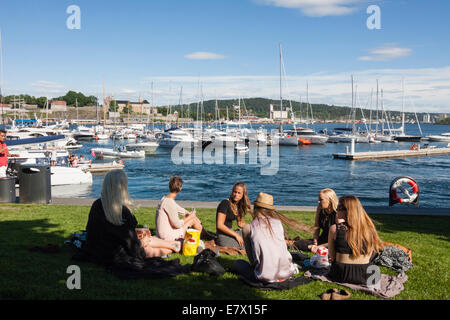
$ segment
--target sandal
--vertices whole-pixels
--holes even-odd
[[[330,289],[320,295],[321,300],[331,300],[332,295],[336,293],[338,293],[338,289],[334,288],[332,289]]]
[[[349,291],[345,290],[340,290],[340,291],[332,293],[331,296],[331,300],[339,300],[348,299],[351,295]]]

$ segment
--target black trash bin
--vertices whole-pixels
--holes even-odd
[[[3,177],[1,178],[0,179],[0,203],[14,203],[16,202],[16,198],[15,177]]]
[[[39,165],[35,164],[31,165],[22,164],[19,168],[18,179],[19,177],[19,203],[36,203],[47,204],[51,202],[51,170],[49,165]]]

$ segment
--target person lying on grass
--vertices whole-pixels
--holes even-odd
[[[148,235],[139,240],[136,232],[137,220],[131,211],[132,205],[128,191],[128,179],[126,173],[120,169],[110,171],[106,174],[103,183],[101,194],[101,198],[96,200],[92,205],[90,212],[86,229],[87,233],[87,239],[83,250],[91,256],[105,263],[111,262],[117,252],[121,250],[125,250],[127,255],[133,257],[146,258],[159,257],[170,254],[174,252],[180,252],[181,247],[181,243],[177,241],[166,241],[150,235]]]
[[[265,193],[259,193],[252,212],[253,221],[245,225],[242,232],[246,251],[249,262],[242,260],[235,261],[234,268],[235,272],[252,282],[281,282],[289,279],[296,271],[296,266],[292,262],[292,257],[288,250],[285,240],[285,233],[282,223],[299,231],[304,231],[304,226],[298,221],[291,219],[276,211],[273,205],[273,196]]]

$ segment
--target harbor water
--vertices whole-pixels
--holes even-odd
[[[390,184],[397,176],[410,176],[418,183],[420,190],[420,207],[443,207],[450,208],[450,155],[357,161],[335,160],[331,154],[346,152],[346,148],[350,144],[340,143],[328,143],[324,145],[291,146],[279,146],[279,160],[277,173],[273,175],[262,175],[260,164],[250,164],[248,160],[243,164],[234,163],[212,164],[197,164],[193,161],[189,164],[176,164],[172,161],[170,149],[158,148],[153,155],[147,155],[145,159],[124,160],[126,172],[129,178],[129,191],[132,199],[141,199],[158,200],[168,193],[168,183],[171,176],[178,175],[184,180],[183,188],[176,200],[205,201],[219,201],[229,196],[233,184],[238,181],[247,183],[250,201],[254,201],[260,191],[273,194],[275,205],[316,206],[319,191],[324,188],[333,188],[338,196],[353,194],[360,198],[364,206],[388,206]],[[95,175],[92,185],[67,186],[53,187],[52,192],[53,197],[75,197],[96,198],[100,196],[103,175]],[[356,152],[409,149],[411,142],[398,143],[356,144]],[[450,131],[450,125],[441,125],[421,124],[423,136],[436,135]],[[73,152],[78,155],[83,155],[93,159],[89,152],[91,147],[112,147],[112,140],[103,143],[91,142],[81,142],[84,147]],[[334,127],[343,126],[338,124],[315,124],[311,127],[316,131],[327,129],[330,133]],[[420,135],[417,124],[407,124],[405,128],[406,134]],[[429,143],[438,147],[445,147],[448,143]],[[277,127],[273,125],[262,125],[269,131]],[[258,129],[259,125],[252,125],[253,129]],[[284,130],[293,126],[285,125]]]

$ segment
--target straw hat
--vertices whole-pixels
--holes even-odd
[[[260,192],[255,202],[253,202],[253,205],[264,208],[272,210],[275,210],[275,208],[273,205],[273,197],[272,195]]]

